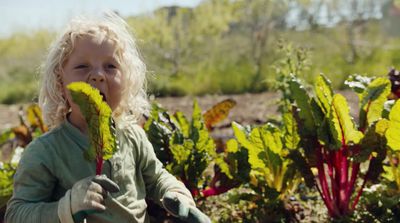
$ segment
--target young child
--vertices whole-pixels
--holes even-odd
[[[159,203],[173,215],[190,222],[210,222],[209,218],[197,209],[190,193],[185,186],[163,168],[144,132],[135,122],[149,108],[145,90],[145,66],[139,56],[134,40],[128,31],[126,23],[119,17],[111,12],[100,18],[83,18],[72,20],[66,30],[52,45],[42,70],[43,76],[39,99],[45,121],[51,129],[48,133],[34,140],[24,152],[14,178],[14,193],[7,206],[6,219],[7,223],[20,222],[58,222],[65,223],[86,221],[91,222],[149,222],[145,198],[150,198]],[[98,89],[112,110],[116,126],[116,135],[118,143],[118,150],[110,160],[105,161],[102,176],[95,176],[95,162],[90,162],[84,159],[83,152],[89,148],[88,127],[78,107],[72,100],[66,87],[70,82],[84,81]]]

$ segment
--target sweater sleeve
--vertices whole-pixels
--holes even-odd
[[[135,131],[139,134],[137,135],[138,155],[138,165],[142,172],[144,181],[146,185],[146,192],[148,197],[159,203],[162,198],[166,192],[171,191],[177,192],[186,196],[191,200],[193,200],[191,194],[181,181],[178,180],[166,170],[156,156],[152,145],[148,139],[143,129],[139,126],[135,126]]]
[[[9,223],[59,222],[57,211],[58,203],[50,200],[53,189],[56,182],[56,178],[51,173],[48,166],[46,166],[46,160],[44,146],[39,140],[34,140],[25,150],[20,161],[16,172],[14,176],[14,189],[13,194],[7,205],[7,208],[5,216],[5,221]]]

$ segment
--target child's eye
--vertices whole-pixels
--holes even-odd
[[[81,64],[82,65],[78,65],[73,68],[75,69],[83,69],[89,67],[87,65]]]
[[[116,69],[116,66],[112,64],[108,64],[107,63],[106,68],[111,69]]]

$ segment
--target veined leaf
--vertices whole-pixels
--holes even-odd
[[[328,113],[324,113],[322,110],[322,109],[318,104],[315,98],[311,98],[310,105],[312,110],[313,118],[314,116],[314,121],[316,126],[319,127],[323,124],[324,119],[326,118]],[[328,116],[329,118],[329,115]]]
[[[296,121],[293,114],[292,113],[292,108],[289,108],[288,111],[283,114],[283,129],[284,143],[286,148],[289,149],[297,149],[298,145],[300,141],[300,137],[298,133],[298,129]]]
[[[398,100],[392,108],[389,115],[390,123],[390,125],[386,133],[386,138],[388,142],[388,146],[393,150],[397,151],[400,150],[400,100]]]
[[[180,129],[181,130],[184,137],[189,137],[190,128],[190,124],[189,122],[182,112],[176,112],[173,117],[176,122],[177,122]]]
[[[203,116],[206,127],[210,130],[212,126],[213,126],[223,120],[228,116],[230,110],[236,105],[236,101],[232,99],[227,99],[215,105],[204,114]]]
[[[249,162],[251,165],[253,169],[264,169],[265,165],[263,161],[259,158],[259,153],[263,152],[263,148],[258,147],[253,144],[253,142],[249,141],[244,131],[242,126],[234,122],[233,121],[232,125],[236,139],[241,144],[248,150]],[[253,129],[252,134],[256,134]]]
[[[230,139],[226,142],[227,146],[226,152],[230,153],[234,153],[238,152],[239,148],[239,146],[236,140],[234,139]]]
[[[311,110],[310,102],[310,98],[303,86],[300,83],[296,78],[294,78],[289,82],[290,92],[291,90],[291,95],[296,103],[299,110],[298,113],[303,125],[301,127],[304,132],[305,130],[305,134],[310,135],[314,135],[315,129],[314,117],[313,116]]]
[[[389,121],[385,119],[382,119],[378,121],[373,123],[367,130],[365,134],[365,135],[361,141],[361,149],[360,153],[356,156],[356,161],[361,163],[369,159],[370,156],[372,152],[376,152],[378,154],[382,154],[384,155],[380,155],[384,157],[386,153],[386,150],[385,152],[387,142],[385,136],[385,134],[389,126]]]
[[[328,117],[325,117],[323,121],[319,127],[318,126],[317,132],[318,136],[318,140],[321,145],[329,146],[330,145],[335,145],[339,146],[340,141],[337,141],[337,136],[333,135],[337,131],[331,131],[330,128],[330,124],[332,123],[329,119]]]
[[[330,106],[333,98],[333,90],[332,90],[330,82],[325,76],[321,74],[317,78],[315,84],[315,92],[317,100],[316,101],[321,109],[324,113],[324,114],[328,115],[330,110]]]
[[[192,139],[195,144],[196,149],[200,152],[205,152],[211,155],[215,155],[216,154],[214,141],[212,139],[209,135],[207,128],[205,126],[202,115],[201,114],[201,110],[196,100],[194,102],[193,108],[193,112],[191,126],[191,130],[190,134]]]
[[[11,164],[6,163],[2,165],[4,166],[0,169],[0,207],[4,207],[12,195],[13,193],[13,178],[16,171],[16,167]]]
[[[214,160],[216,165],[220,168],[222,173],[223,173],[227,176],[228,176],[229,179],[233,179],[233,177],[230,171],[229,166],[224,160],[223,156],[217,156]]]
[[[173,139],[178,136],[175,133],[172,137],[172,138],[170,141],[170,150],[173,155],[174,158],[178,165],[183,164],[181,163],[186,163],[191,153],[192,149],[194,146],[194,145],[193,141],[189,140],[184,140],[183,144],[177,144],[172,142],[176,141]]]
[[[387,100],[387,98],[390,93],[391,89],[391,85],[390,81],[386,78],[377,78],[371,82],[365,90],[360,96],[360,129],[364,129],[375,121],[382,117],[382,112],[384,108],[384,104]]]
[[[360,131],[356,130],[355,125],[350,115],[349,107],[346,100],[343,96],[339,94],[335,94],[332,103],[331,108],[330,129],[334,137],[336,142],[333,146],[337,149],[341,147],[343,143],[347,145],[352,143],[357,144],[362,139],[363,135]],[[341,140],[344,139],[344,142]]]
[[[257,165],[260,161],[263,162],[265,167],[260,170],[264,171],[267,177],[273,177],[269,180],[273,181],[273,178],[276,173],[278,168],[282,165],[282,158],[280,157],[282,150],[282,143],[279,132],[275,131],[278,129],[273,127],[267,123],[267,124],[261,127],[255,128],[252,130],[249,136],[249,139],[251,143],[251,148],[246,149],[252,149],[252,151],[249,151],[249,159],[252,158],[249,162],[253,167]]]
[[[262,143],[266,146],[263,147],[270,149],[273,153],[280,155],[281,155],[283,148],[283,146],[281,136],[282,134],[277,127],[267,123],[267,124],[261,127],[261,131],[258,133],[260,134],[262,139]]]
[[[157,158],[165,164],[168,164],[171,160],[171,155],[169,149],[169,144],[172,133],[170,129],[165,126],[161,123],[154,120],[154,119],[150,119],[146,122],[145,129],[146,133],[149,140],[153,146],[154,150],[157,155]]]
[[[247,139],[247,136],[245,131],[243,127],[239,124],[235,122],[232,122],[232,127],[234,132],[235,138],[236,136],[237,141],[245,147],[250,147],[251,142]]]
[[[88,124],[88,129],[91,146],[86,152],[86,157],[91,160],[102,158],[104,160],[110,159],[117,149],[115,134],[115,130],[112,123],[112,111],[108,104],[102,100],[99,90],[84,82],[74,82],[67,86],[74,101],[79,107],[83,116]]]

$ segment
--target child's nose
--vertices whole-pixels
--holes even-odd
[[[89,73],[88,81],[93,82],[91,81],[98,82],[103,82],[105,78],[105,75],[103,70],[99,69],[96,69]]]

